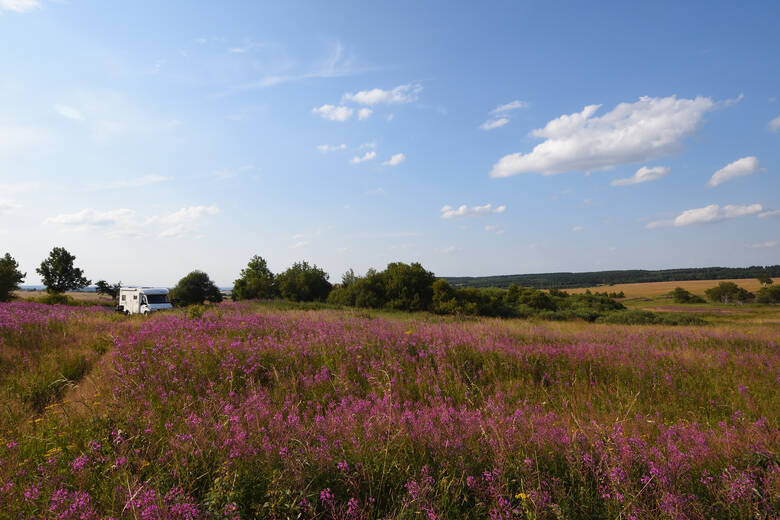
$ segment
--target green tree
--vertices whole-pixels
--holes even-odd
[[[13,296],[13,292],[19,289],[19,284],[26,278],[26,273],[22,273],[18,268],[18,264],[15,259],[7,252],[4,257],[0,257],[0,301],[9,301]]]
[[[762,287],[765,287],[770,285],[773,284],[773,280],[769,275],[765,274],[760,274],[762,275],[756,276],[757,280],[761,283]]]
[[[384,273],[385,293],[387,300],[386,306],[393,309],[412,311],[428,310],[431,306],[433,294],[432,286],[436,279],[433,273],[424,269],[420,263],[407,264],[400,262],[389,263]]]
[[[718,286],[706,290],[705,294],[711,301],[725,304],[737,302],[744,302],[754,297],[754,295],[743,288],[738,286],[732,282],[720,282]]]
[[[298,301],[324,301],[328,296],[332,287],[328,280],[329,276],[321,269],[315,265],[309,265],[305,260],[294,264],[284,272],[277,276],[279,291],[282,297],[289,300]]]
[[[756,302],[766,304],[775,303],[780,303],[780,285],[769,285],[758,290],[756,296]]]
[[[75,290],[90,285],[91,281],[84,277],[82,269],[74,267],[74,262],[76,257],[61,247],[54,247],[50,253],[48,258],[44,260],[36,271],[40,276],[49,293],[62,293],[69,290]]]
[[[103,294],[109,296],[113,299],[116,299],[119,293],[121,286],[121,282],[114,284],[110,284],[104,280],[98,280],[95,285],[97,294]]]
[[[256,299],[267,299],[274,298],[279,293],[274,275],[267,266],[266,260],[259,256],[255,255],[250,260],[246,268],[241,270],[240,277],[234,283],[232,294],[233,300]]]
[[[206,273],[198,270],[194,270],[179,280],[176,286],[171,292],[171,298],[177,305],[184,306],[201,304],[205,301],[216,303],[222,301],[222,296],[218,288]]]

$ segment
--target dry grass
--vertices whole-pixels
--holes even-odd
[[[109,304],[113,301],[111,297],[104,295],[100,295],[94,292],[89,292],[69,291],[64,294],[78,301],[99,304]],[[46,296],[46,291],[36,291],[17,291],[14,293],[16,297],[27,300],[40,298]]]
[[[733,282],[751,292],[757,291],[761,286],[757,279],[731,279],[729,280],[699,280],[641,283],[606,285],[588,288],[592,291],[623,292],[627,298],[652,298],[664,296],[677,287],[681,287],[693,293],[703,297],[705,290],[716,286],[721,282],[727,281]],[[567,289],[567,292],[574,293],[582,293],[586,291],[586,287],[576,289]]]

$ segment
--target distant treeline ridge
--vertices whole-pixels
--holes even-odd
[[[617,284],[675,281],[739,279],[755,278],[761,275],[772,277],[780,277],[780,264],[771,266],[753,266],[741,268],[719,267],[690,268],[657,270],[624,270],[570,273],[566,272],[552,273],[505,275],[477,277],[441,277],[456,287],[468,287],[485,288],[489,287],[506,288],[511,284],[542,289],[565,289]]]

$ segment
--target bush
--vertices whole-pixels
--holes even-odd
[[[295,301],[324,301],[327,299],[332,287],[328,280],[329,276],[321,269],[315,265],[310,265],[305,261],[294,264],[284,272],[277,276],[278,285],[281,296],[287,299]]]
[[[692,293],[685,289],[677,286],[674,290],[669,293],[669,296],[672,297],[675,303],[679,303],[683,304],[688,303],[705,303],[704,299]]]
[[[171,299],[178,306],[199,305],[207,301],[215,303],[222,301],[222,296],[219,290],[214,283],[205,272],[194,270],[180,280],[176,286],[171,292]]]
[[[780,285],[770,285],[766,287],[763,287],[757,292],[756,297],[756,302],[764,304],[780,303]]]
[[[644,325],[703,325],[707,323],[706,320],[694,315],[678,313],[657,313],[649,311],[637,310],[626,310],[609,313],[596,319],[598,323],[624,324],[631,325],[639,324]]]

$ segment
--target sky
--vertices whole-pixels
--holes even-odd
[[[192,269],[204,270],[220,285],[230,285],[252,255],[262,255],[276,273],[303,259],[321,266],[335,283],[349,267],[359,273],[395,261],[418,261],[441,277],[542,272],[780,264],[780,2],[761,2],[403,2],[259,2],[52,0],[0,0],[0,254],[10,252],[27,274],[26,285],[40,282],[35,269],[55,245],[67,248],[90,279],[170,286]]]

